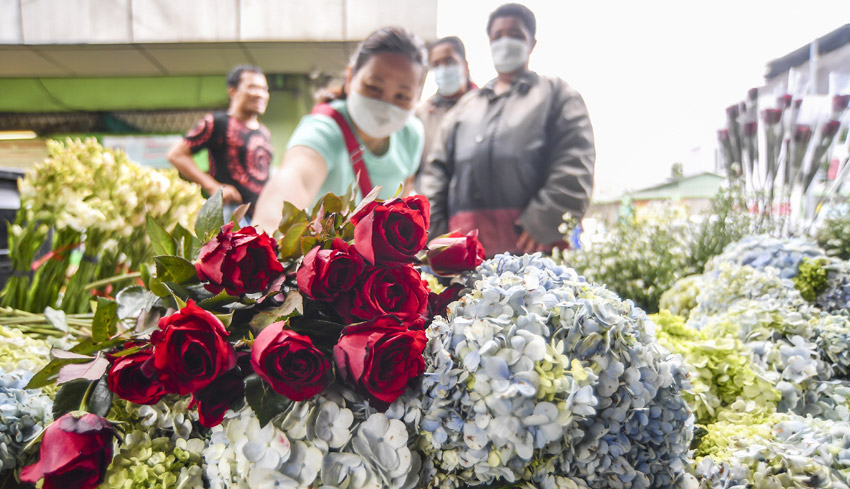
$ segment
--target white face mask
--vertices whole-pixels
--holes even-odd
[[[348,111],[351,118],[358,128],[373,138],[385,138],[405,127],[412,112],[386,102],[361,95],[356,90],[352,90],[347,96],[346,101]]]
[[[498,73],[511,73],[523,67],[528,60],[530,52],[530,46],[524,41],[507,36],[495,40],[491,44],[491,52],[495,68]]]
[[[433,69],[438,93],[443,96],[450,96],[459,92],[464,84],[464,68],[457,64],[439,66]]]

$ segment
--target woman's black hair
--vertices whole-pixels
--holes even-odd
[[[418,36],[402,28],[391,26],[378,29],[368,36],[359,46],[352,59],[351,66],[355,73],[371,59],[374,55],[382,53],[391,53],[403,55],[411,61],[426,68],[428,56],[424,43]]]
[[[435,47],[439,45],[445,44],[449,44],[456,53],[464,60],[466,60],[466,54],[464,45],[458,37],[454,36],[448,36],[439,39],[435,41],[429,45],[429,51]]]
[[[238,88],[241,81],[241,75],[245,72],[256,73],[262,75],[263,71],[259,67],[251,65],[240,65],[233,68],[228,74],[226,79],[228,87],[233,88]]]

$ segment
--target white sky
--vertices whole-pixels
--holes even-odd
[[[748,89],[762,84],[766,64],[850,21],[850,0],[792,1],[787,0],[627,1],[526,0],[522,2],[536,14],[538,43],[530,58],[530,68],[542,74],[559,76],[579,90],[586,101],[595,132],[597,152],[595,198],[606,197],[661,182],[669,176],[671,164],[682,161],[686,175],[713,169],[716,132],[723,125],[726,107],[743,99]],[[490,12],[507,0],[438,0],[437,36],[457,35],[465,42],[472,79],[481,85],[494,76],[485,25]],[[427,80],[423,98],[436,91],[432,79]]]

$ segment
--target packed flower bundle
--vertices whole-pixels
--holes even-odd
[[[89,336],[68,350],[53,348],[51,362],[13,388],[29,393],[59,383],[51,409],[54,420],[42,433],[38,461],[14,473],[24,482],[44,481],[44,487],[220,487],[420,487],[420,457],[415,449],[421,412],[416,386],[425,368],[426,325],[460,293],[456,285],[439,294],[430,293],[416,265],[427,263],[436,274],[450,276],[479,266],[485,254],[474,233],[445,235],[427,245],[428,201],[419,196],[382,202],[368,198],[355,208],[352,191],[345,197],[326,195],[311,214],[286,206],[278,239],[222,221],[220,192],[205,204],[194,225],[194,235],[168,231],[149,215],[146,225],[157,254],[154,273],[142,277],[146,285],[123,289],[114,300],[99,298]],[[16,453],[15,464],[34,460],[36,442]],[[31,436],[18,429],[18,439]]]
[[[827,259],[821,250],[803,241],[754,237],[733,245],[709,264],[704,274],[674,287],[662,298],[661,306],[687,304],[687,318],[664,312],[652,317],[658,325],[659,342],[672,351],[682,355],[688,368],[693,389],[684,395],[698,416],[695,474],[703,487],[848,487],[846,457],[835,456],[850,448],[850,440],[842,434],[850,431],[850,387],[846,341],[850,326],[846,309],[825,307],[822,298],[827,283],[839,283],[845,265],[835,258]],[[695,292],[692,283],[701,284]]]
[[[501,255],[484,263],[466,282],[469,292],[449,307],[448,317],[436,319],[429,329],[429,361],[423,384],[421,449],[426,456],[425,465],[438,487],[487,484],[501,480],[547,488],[566,487],[676,487],[683,483],[693,418],[680,392],[688,383],[681,359],[659,348],[644,312],[604,288],[589,283],[572,270],[540,257]]]
[[[124,152],[103,148],[94,138],[86,140],[49,141],[49,158],[32,168],[19,182],[21,204],[15,223],[9,228],[9,248],[15,250],[12,259],[15,272],[3,291],[2,305],[40,314],[47,307],[58,307],[69,313],[88,312],[92,291],[108,292],[127,285],[130,280],[98,281],[136,271],[153,256],[144,224],[147,215],[155,218],[168,230],[188,228],[203,203],[198,186],[180,179],[175,170],[158,170],[131,163]],[[36,255],[46,242],[51,251],[40,259]],[[81,257],[78,265],[72,265],[71,256],[76,253]]]

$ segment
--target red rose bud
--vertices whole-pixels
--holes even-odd
[[[323,301],[332,301],[341,293],[351,290],[363,268],[364,263],[361,256],[349,249],[349,245],[339,238],[334,238],[331,249],[313,248],[307,253],[297,271],[297,281],[300,291],[312,299]]]
[[[782,110],[778,109],[765,109],[762,113],[762,119],[766,125],[773,125],[778,123],[781,119],[782,114]]]
[[[365,207],[350,219],[355,226],[354,241],[356,250],[370,263],[395,264],[414,262],[416,254],[423,249],[427,242],[427,232],[430,225],[430,210],[428,200],[422,196],[414,196],[401,199],[395,199],[381,203],[373,203]]]
[[[35,484],[39,479],[44,479],[42,489],[92,489],[102,484],[107,469],[113,458],[113,438],[117,432],[105,418],[89,413],[78,415],[67,413],[52,423],[45,430],[40,448],[40,460],[36,463],[25,467],[21,473],[20,479],[25,482]]]
[[[427,311],[428,299],[428,292],[427,283],[422,280],[418,272],[410,265],[390,268],[377,267],[364,274],[356,289],[351,311],[354,316],[364,320],[369,320],[387,314],[394,314],[401,320],[405,322],[415,322]]]
[[[153,358],[153,351],[149,349],[115,359],[108,373],[108,382],[109,390],[121,398],[134,403],[145,405],[156,404],[166,393],[165,388],[159,381]]]
[[[460,293],[464,287],[462,284],[457,283],[452,284],[439,294],[431,292],[429,294],[429,314],[431,317],[438,316],[446,316],[448,305],[459,299]]]
[[[834,95],[833,100],[832,109],[835,114],[839,114],[845,110],[850,102],[850,93],[845,95]]]
[[[236,362],[236,354],[227,339],[228,333],[221,321],[211,313],[197,306],[191,299],[184,308],[173,314],[160,319],[159,324],[161,331],[156,331],[150,339],[154,345],[154,365],[160,373],[160,382],[164,385],[167,392],[184,395],[198,391],[206,387],[217,377],[233,367]]]
[[[757,129],[757,122],[755,121],[751,121],[744,124],[743,131],[744,135],[748,137],[752,137],[756,135]]]
[[[195,267],[198,277],[203,281],[210,282],[204,287],[217,295],[223,288],[229,295],[238,296],[247,293],[264,292],[272,280],[284,270],[277,258],[277,243],[264,233],[258,234],[255,228],[251,227],[242,228],[238,231],[232,232],[233,222],[223,225],[219,234],[201,248]]]
[[[732,119],[738,118],[737,117],[739,113],[739,108],[737,104],[735,104],[726,108],[726,112],[728,117]]]
[[[792,95],[788,94],[785,94],[777,98],[777,107],[780,109],[787,108],[791,106],[792,99]]]
[[[811,128],[807,125],[800,125],[796,127],[795,136],[795,142],[802,144],[807,144],[811,138],[812,134]]]
[[[717,131],[718,139],[720,141],[728,141],[729,139],[729,133],[728,129],[722,129]]]
[[[425,364],[423,354],[427,341],[424,330],[409,330],[394,316],[384,316],[371,321],[346,327],[334,349],[334,359],[341,379],[351,385],[368,398],[371,405],[377,409],[384,410],[393,402],[404,393],[408,385],[425,371]]]
[[[323,391],[330,381],[332,372],[330,362],[321,351],[314,346],[310,338],[284,328],[286,322],[276,322],[263,329],[254,342],[251,353],[251,363],[256,373],[270,385],[274,391],[294,401],[306,400]]]
[[[802,103],[802,99],[795,99],[794,101],[793,99],[793,104],[792,104],[795,109],[799,109],[801,107]]]
[[[443,276],[455,275],[469,270],[473,270],[483,262],[485,254],[484,249],[477,237],[479,232],[473,229],[465,236],[458,232],[451,233],[432,240],[428,245],[428,252],[426,256],[429,265],[435,274]]]
[[[221,424],[228,408],[236,401],[244,397],[245,387],[243,378],[238,368],[233,368],[218,377],[205,388],[193,394],[192,405],[197,405],[199,414],[199,421],[202,426],[210,428]]]
[[[751,101],[756,101],[758,97],[758,88],[751,88],[748,92],[747,98]]]
[[[836,120],[829,120],[824,126],[822,132],[822,137],[827,140],[831,140],[835,135],[838,131],[841,126],[840,121]]]

